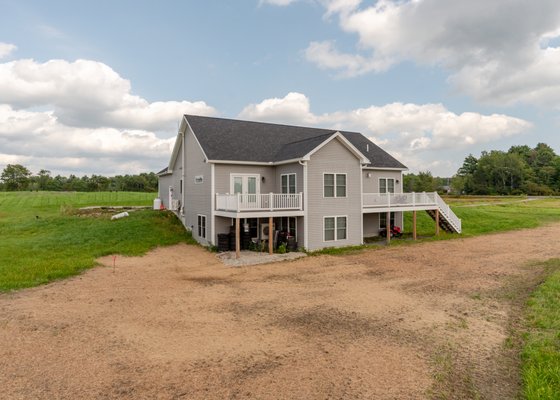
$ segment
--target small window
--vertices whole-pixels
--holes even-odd
[[[296,192],[296,174],[294,173],[292,174],[285,174],[281,175],[281,192],[285,194],[295,194]]]
[[[386,213],[381,213],[380,216],[380,229],[386,228]],[[396,213],[392,212],[390,214],[390,226],[395,226],[395,214]]]
[[[198,215],[198,236],[201,238],[206,238],[206,216],[202,215]]]
[[[324,197],[346,197],[346,174],[324,174]]]
[[[379,192],[382,193],[394,193],[394,188],[395,180],[392,178],[380,178],[379,181]]]
[[[324,241],[330,241],[343,240],[347,238],[347,216],[340,216],[338,217],[324,217]]]

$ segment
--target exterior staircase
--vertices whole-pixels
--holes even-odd
[[[447,203],[436,193],[435,197],[439,212],[439,223],[440,227],[447,232],[454,233],[461,233],[462,230],[461,221],[451,209]],[[425,210],[435,222],[436,219],[436,209]]]

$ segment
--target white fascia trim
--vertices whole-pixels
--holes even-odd
[[[172,152],[168,167],[168,173],[172,174],[173,172],[173,166],[175,163],[179,153],[179,150],[181,146],[183,139],[183,133],[179,132],[176,139]]]
[[[379,170],[398,171],[408,171],[408,168],[399,168],[381,167],[367,167],[365,166],[361,168],[365,170]]]
[[[231,160],[207,160],[208,163],[219,164],[226,164],[245,165],[268,166],[275,166],[287,164],[294,163],[301,161],[298,157],[297,159],[293,159],[276,162],[259,162],[253,161]]]
[[[311,151],[303,157],[303,160],[309,160],[311,156],[332,140],[336,138],[342,142],[355,156],[359,158],[362,164],[369,164],[370,160],[362,153],[339,132],[337,131],[323,142],[317,146]]]
[[[227,164],[244,165],[248,165],[267,166],[271,166],[276,165],[272,162],[258,162],[244,161],[224,160],[207,160],[208,163],[219,164]]]

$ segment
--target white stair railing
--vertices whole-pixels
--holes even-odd
[[[438,193],[434,191],[439,211],[448,222],[456,231],[457,233],[461,233],[462,227],[461,221],[451,209],[449,205],[441,198]]]

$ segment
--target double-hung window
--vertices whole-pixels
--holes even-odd
[[[382,193],[394,193],[395,189],[395,179],[391,178],[380,178],[379,181],[379,192]]]
[[[296,176],[295,172],[290,174],[282,174],[281,177],[281,190],[283,194],[295,194],[296,192]]]
[[[204,215],[198,215],[198,236],[201,238],[206,238],[206,216]]]
[[[330,241],[343,240],[347,238],[347,216],[336,216],[334,217],[324,217],[324,241]]]
[[[324,197],[346,197],[346,174],[324,173]]]

